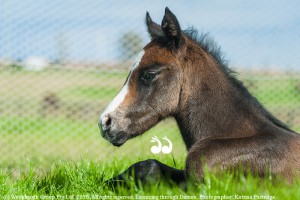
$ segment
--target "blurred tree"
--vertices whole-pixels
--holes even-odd
[[[143,42],[142,37],[138,34],[131,31],[125,33],[121,36],[119,44],[120,44],[120,51],[122,60],[128,62],[126,61],[131,61],[134,56],[142,49],[142,44]]]
[[[56,46],[56,58],[54,62],[56,64],[65,64],[67,62],[68,54],[68,40],[66,36],[63,32],[59,32],[54,38]]]
[[[300,80],[297,84],[296,82],[296,87],[295,87],[298,94],[300,94]]]

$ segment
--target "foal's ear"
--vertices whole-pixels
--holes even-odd
[[[175,48],[178,48],[181,44],[183,39],[182,36],[182,32],[178,21],[175,15],[170,11],[168,7],[166,7],[165,10],[165,14],[163,18],[161,26],[164,33],[168,40],[173,44]]]
[[[161,28],[161,26],[152,21],[152,20],[148,12],[146,14],[146,23],[149,35],[150,35],[152,41],[153,40],[157,39],[163,37],[164,37],[164,33]]]

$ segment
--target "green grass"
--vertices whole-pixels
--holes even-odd
[[[103,94],[105,95],[101,96],[101,99],[108,100],[109,100],[113,99],[115,95],[121,89],[114,87],[110,88],[110,87],[101,86],[95,87],[96,86],[84,87],[79,87],[81,86],[77,87],[71,88],[65,91],[61,92],[62,94],[59,95],[67,94],[72,95],[73,98],[86,98],[98,100],[99,98],[99,94]]]
[[[180,158],[186,155],[185,147],[179,133],[176,125],[173,120],[168,119],[159,124],[154,128],[149,130],[141,136],[128,141],[120,148],[115,147],[103,139],[100,134],[96,121],[88,123],[64,119],[46,119],[36,118],[0,117],[1,141],[0,155],[6,155],[0,158],[0,169],[9,166],[18,169],[24,169],[24,164],[28,160],[35,160],[36,167],[41,168],[46,168],[50,167],[52,162],[58,159],[77,161],[82,159],[86,160],[105,161],[115,157],[125,157],[131,154],[132,162],[137,161],[139,157],[149,158],[153,157],[150,149],[153,144],[149,141],[155,135],[161,138],[166,135],[173,143],[175,147],[171,156],[179,162],[184,161]]]
[[[255,80],[256,87],[254,88],[250,88],[250,89],[253,93],[261,102],[263,104],[269,107],[275,107],[288,108],[289,105],[292,105],[300,107],[300,93],[299,88],[298,90],[296,86],[298,82],[299,84],[299,78],[297,79],[288,79],[288,80],[278,78],[280,79],[275,80],[269,79],[259,79]]]
[[[42,175],[38,174],[34,168],[30,167],[28,171],[23,173],[18,180],[11,182],[12,172],[8,170],[0,172],[0,194],[4,196],[20,195],[55,196],[59,195],[70,196],[75,195],[80,199],[78,195],[86,195],[90,197],[93,195],[128,196],[133,196],[136,200],[136,195],[145,196],[177,196],[181,195],[188,196],[196,196],[198,200],[200,195],[206,196],[215,198],[223,196],[223,198],[232,196],[233,199],[240,199],[237,197],[245,197],[271,196],[275,199],[299,199],[300,195],[300,182],[297,180],[292,184],[279,179],[274,179],[274,177],[268,177],[264,179],[256,178],[250,175],[245,176],[241,174],[223,173],[222,175],[212,174],[206,171],[205,176],[204,183],[197,185],[190,184],[186,187],[179,187],[164,183],[157,183],[149,186],[138,188],[133,185],[129,188],[115,188],[107,187],[104,183],[105,180],[120,172],[133,163],[130,160],[116,159],[109,162],[79,162],[75,163],[65,162],[60,162],[54,163],[50,169]],[[175,166],[170,159],[165,162],[172,166]],[[265,199],[263,198],[255,198],[258,199]]]

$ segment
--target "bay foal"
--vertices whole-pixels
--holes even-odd
[[[300,135],[291,130],[283,123],[269,113],[248,91],[239,80],[235,78],[230,70],[222,59],[218,48],[203,35],[198,37],[195,30],[182,31],[176,17],[167,7],[161,25],[154,23],[147,12],[146,19],[147,28],[152,41],[145,46],[132,67],[124,86],[100,117],[99,122],[102,136],[116,146],[122,146],[128,139],[138,136],[155,125],[164,118],[171,116],[175,118],[188,151],[186,162],[186,168],[182,170],[172,168],[156,160],[147,160],[133,164],[126,172],[110,180],[124,180],[125,174],[134,173],[134,177],[138,180],[149,182],[155,182],[163,178],[168,178],[177,183],[186,181],[187,177],[199,183],[203,178],[203,167],[205,163],[210,170],[219,170],[234,169],[241,165],[262,176],[267,171],[275,175],[280,175],[290,180],[300,172]]]

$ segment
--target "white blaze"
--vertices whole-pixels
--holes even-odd
[[[128,92],[128,86],[131,75],[135,69],[139,66],[141,60],[145,52],[142,50],[138,55],[134,63],[131,68],[130,74],[128,78],[126,83],[124,85],[121,90],[108,106],[102,114],[100,118],[101,122],[102,122],[103,117],[109,113],[113,112],[113,111],[121,105],[125,98]]]

